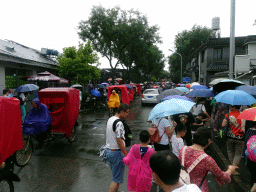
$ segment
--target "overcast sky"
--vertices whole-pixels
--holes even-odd
[[[160,0],[156,1],[140,0],[96,0],[92,1],[86,0],[46,0],[42,1],[32,0],[17,0],[7,1],[0,2],[0,38],[5,39],[12,40],[26,46],[40,50],[43,48],[55,49],[61,52],[64,47],[77,46],[80,40],[77,34],[77,27],[80,20],[86,20],[89,18],[92,6],[101,4],[104,8],[111,8],[119,4],[122,9],[128,10],[132,8],[139,11],[147,16],[150,25],[157,25],[161,28],[159,32],[163,42],[159,47],[162,50],[166,57],[171,54],[168,49],[173,48],[173,44],[175,35],[183,30],[192,28],[194,24],[211,27],[212,18],[218,16],[220,19],[221,37],[229,37],[230,33],[230,6],[231,0]],[[235,36],[239,36],[256,35],[256,26],[252,26],[256,17],[256,0],[236,0],[236,25]],[[101,57],[101,68],[106,68],[110,67],[107,60]]]

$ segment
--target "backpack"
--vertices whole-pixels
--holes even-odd
[[[182,160],[181,169],[180,178],[180,182],[184,184],[190,184],[190,176],[189,174],[197,165],[199,163],[206,157],[209,156],[205,153],[203,154],[198,157],[190,166],[187,170],[185,169],[184,165],[185,155],[185,151],[187,147],[186,145],[184,148],[183,146],[182,155]],[[201,182],[199,186],[200,188],[202,184],[207,174],[206,174],[202,181]]]
[[[150,138],[150,142],[153,144],[154,143],[158,143],[160,142],[162,138],[165,133],[165,130],[161,137],[159,134],[159,132],[158,127],[162,119],[162,117],[159,121],[158,126],[156,126],[156,125],[152,123],[152,128],[149,128],[148,132],[149,132],[151,136]]]
[[[256,135],[252,135],[254,136],[251,136],[246,145],[247,147],[246,151],[245,153],[250,160],[254,162],[256,162]]]
[[[116,124],[120,121],[123,123],[125,132],[125,141],[124,139],[125,143],[125,146],[128,147],[131,145],[132,135],[132,133],[129,127],[125,121],[123,119],[123,121],[120,119],[116,119],[113,124],[113,130],[115,133],[116,129]]]

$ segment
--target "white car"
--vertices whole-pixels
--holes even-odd
[[[141,100],[141,104],[143,105],[147,103],[156,103],[156,104],[158,103],[157,99],[159,95],[160,94],[158,89],[146,89],[143,93],[141,97],[142,97]]]

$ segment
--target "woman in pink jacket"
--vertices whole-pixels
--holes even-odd
[[[127,188],[129,191],[144,192],[150,192],[151,188],[152,178],[152,171],[149,164],[149,160],[152,154],[154,154],[154,150],[148,146],[150,136],[149,131],[145,130],[140,132],[139,138],[141,142],[140,144],[136,144],[131,147],[130,151],[127,156],[123,158],[123,162],[127,165],[129,165]]]

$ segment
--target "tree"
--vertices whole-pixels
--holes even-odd
[[[80,43],[79,42],[78,50],[77,48],[73,46],[73,47],[64,48],[63,51],[63,55],[59,56],[57,59],[60,64],[60,65],[57,66],[57,70],[59,71],[59,75],[64,78],[69,80],[72,84],[85,84],[90,80],[95,79],[99,79],[100,77],[100,70],[96,68],[99,64],[99,59],[97,55],[94,51],[91,45],[91,44],[90,40],[84,45]],[[96,66],[91,66],[94,64]]]
[[[189,60],[191,55],[195,50],[199,48],[201,44],[207,40],[209,38],[212,31],[210,28],[194,25],[191,30],[184,30],[176,35],[174,45],[175,43],[175,48],[176,52],[181,54],[182,56],[182,71],[184,72],[186,67],[185,65]],[[173,53],[168,59],[169,67],[172,77],[173,82],[177,82],[176,83],[180,81],[180,67],[181,62],[180,60],[180,56],[175,53]]]
[[[128,11],[122,10],[118,6],[111,9],[106,9],[101,6],[94,6],[92,10],[91,14],[88,20],[82,21],[79,24],[78,29],[79,29],[78,33],[80,38],[85,42],[88,38],[91,42],[96,51],[100,52],[102,56],[107,58],[112,69],[113,74],[115,74],[115,70],[118,65],[121,64],[129,70],[130,70],[133,65],[136,65],[136,61],[138,58],[141,50],[143,50],[143,47],[150,47],[153,43],[160,42],[160,38],[157,33],[158,29],[156,25],[149,28],[147,18],[137,11],[132,10]],[[112,62],[116,59],[115,63]]]

